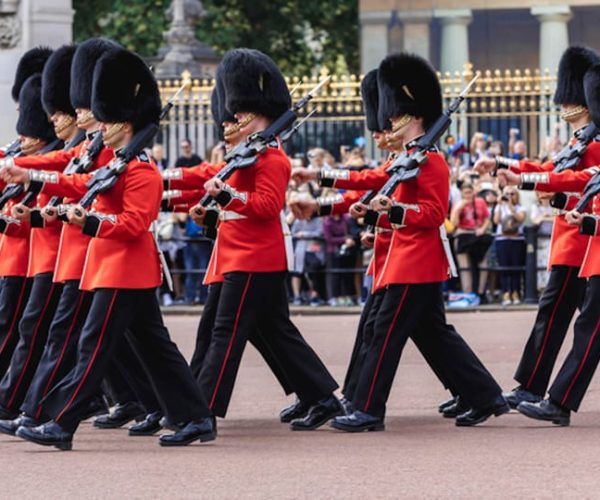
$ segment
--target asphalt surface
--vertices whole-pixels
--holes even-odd
[[[154,438],[130,438],[124,430],[102,431],[84,422],[76,435],[72,453],[38,447],[6,436],[0,437],[0,498],[450,498],[566,498],[592,498],[600,496],[600,386],[595,379],[580,412],[572,417],[572,427],[560,428],[530,420],[515,412],[489,421],[480,427],[461,429],[437,415],[437,404],[448,397],[412,345],[407,345],[389,402],[386,432],[349,435],[326,428],[307,433],[294,433],[277,421],[278,411],[291,400],[286,398],[256,352],[250,347],[246,350],[227,420],[219,422],[219,438],[213,443],[178,449],[161,449]],[[505,389],[513,388],[512,376],[534,316],[532,311],[452,314],[451,319]],[[298,316],[294,320],[338,380],[343,379],[358,316]],[[167,322],[172,334],[187,357],[192,353],[197,317],[169,315]]]

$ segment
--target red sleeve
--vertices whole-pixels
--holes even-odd
[[[162,175],[167,189],[180,189],[184,190],[203,189],[205,183],[216,175],[225,165],[225,163],[215,165],[204,162],[198,166],[166,169]]]
[[[519,167],[511,167],[511,171],[516,173],[533,172],[550,172],[556,167],[552,161],[548,161],[544,163],[541,163],[528,160],[519,160]]]
[[[331,215],[342,215],[347,213],[351,205],[359,201],[365,191],[349,191],[342,194],[342,201],[339,203],[334,203],[332,207]]]
[[[204,195],[206,191],[202,190],[190,190],[182,191],[176,189],[174,195],[163,201],[163,207],[166,207],[168,210],[176,212],[183,212],[187,213],[191,208],[197,205]]]
[[[149,231],[151,223],[157,218],[162,196],[162,184],[160,175],[156,170],[147,168],[147,164],[135,161],[128,164],[128,171],[124,178],[123,199],[123,210],[117,214],[103,214],[91,212],[88,216],[82,232],[94,237],[121,240],[128,240],[138,238]]]
[[[437,228],[444,223],[448,209],[449,197],[449,170],[445,161],[438,153],[429,153],[427,162],[421,169],[420,176],[415,180],[418,184],[418,200],[416,205],[398,203],[390,212],[390,222],[394,224],[403,225],[427,229]]]
[[[34,170],[30,170],[30,184],[33,185],[35,183],[40,184],[44,193],[52,196],[56,196],[74,198],[81,198],[87,191],[86,183],[92,176],[92,174],[77,174],[67,175],[55,172],[49,172]]]
[[[345,169],[329,170],[322,170],[320,173],[320,184],[325,187],[335,187],[340,189],[363,190],[373,190],[380,189],[386,182],[390,178],[386,171],[389,164],[388,162],[374,169],[364,169],[360,171],[353,171]]]
[[[558,173],[553,172],[545,173],[521,173],[521,180],[522,188],[527,189],[545,192],[582,192],[587,183],[596,173],[600,172],[600,167],[592,167],[587,169],[578,171],[568,170]]]
[[[14,159],[14,164],[22,168],[44,170],[61,172],[68,165],[72,158],[77,157],[83,144],[79,144],[79,145],[68,150],[51,151],[43,155],[26,156],[20,157]]]
[[[216,197],[216,201],[225,209],[256,219],[271,219],[278,216],[284,206],[286,193],[291,171],[291,167],[287,157],[267,153],[268,156],[261,157],[253,168],[255,172],[255,190],[250,192],[239,192],[230,186],[226,184],[221,193]]]

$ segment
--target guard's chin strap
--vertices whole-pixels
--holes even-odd
[[[87,111],[87,112],[77,119],[77,124],[79,128],[85,127],[85,126],[90,124],[95,118],[91,110]]]
[[[242,121],[235,124],[225,129],[224,130],[224,137],[227,138],[235,134],[236,134],[254,120],[257,116],[253,113],[249,113]]]
[[[57,125],[55,127],[55,133],[57,136],[70,127],[74,124],[76,119],[73,116],[69,115],[64,115]]]
[[[30,155],[34,153],[39,149],[38,147],[40,144],[41,140],[36,138],[29,138],[29,137],[21,142],[21,149],[24,155]]]
[[[572,121],[588,111],[587,107],[579,105],[569,110],[563,111],[560,116],[564,120],[568,122]]]
[[[103,135],[103,139],[105,143],[106,143],[116,136],[124,127],[127,123],[114,123]]]

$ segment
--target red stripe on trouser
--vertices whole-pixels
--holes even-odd
[[[581,361],[577,371],[566,392],[561,404],[563,406],[565,405],[574,385],[578,378],[589,355],[592,345],[597,334],[600,329],[600,317],[598,322],[590,339],[587,346],[584,356]]]
[[[77,322],[80,309],[84,298],[85,292],[80,292],[80,298],[74,314],[74,316],[70,325],[60,354],[57,360],[41,396],[40,400],[44,398],[48,392],[62,362],[73,331]],[[42,407],[39,401],[38,404],[38,409],[35,416],[36,420],[40,418],[42,411]]]
[[[390,337],[395,325],[409,289],[407,284],[396,311],[394,314],[392,321],[388,329],[379,357],[376,367],[372,382],[370,387],[367,399],[364,409],[365,413],[370,406],[375,386],[379,373],[384,355],[388,345]]]
[[[5,339],[5,340],[0,348],[0,353],[2,353],[7,344],[9,339],[12,337],[14,328],[16,323],[19,316],[19,311],[22,303],[26,288],[27,282],[27,278],[23,282],[22,288],[19,294],[17,305],[15,309],[13,318]]]
[[[526,388],[529,388],[532,383],[541,362],[542,356],[546,348],[550,333],[552,327],[554,322],[554,318],[561,302],[569,282],[573,270],[574,269],[570,267],[566,278],[563,284],[558,300],[555,304],[545,334],[542,346],[535,365],[531,375],[526,385]]]
[[[50,304],[55,286],[54,282],[51,287],[42,311],[35,326],[34,334],[33,334],[29,348],[28,354],[26,360],[10,398],[7,404],[7,408],[11,408],[20,386],[22,382],[32,357],[36,340],[38,336],[40,328],[45,316],[47,310]]]
[[[225,369],[231,352],[233,344],[237,331],[239,320],[245,299],[249,286],[252,275],[253,274],[249,274],[238,308],[235,319],[231,337],[228,346],[214,390],[210,402],[209,407],[212,411],[217,393],[224,374]]]
[[[108,309],[98,340],[87,367],[79,383],[72,396],[63,409],[54,420],[58,422],[73,403],[80,391],[88,376],[102,344],[103,340],[116,298],[118,290],[115,290]]]

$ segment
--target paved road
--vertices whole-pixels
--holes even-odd
[[[0,436],[0,498],[356,498],[441,497],[483,498],[530,497],[598,497],[600,489],[600,385],[595,380],[580,413],[573,417],[571,428],[558,428],[538,423],[512,413],[473,429],[459,429],[437,415],[436,405],[447,396],[412,345],[408,345],[390,401],[386,432],[345,436],[328,428],[311,433],[292,433],[277,421],[278,410],[288,402],[252,347],[246,353],[227,420],[220,423],[218,440],[213,444],[192,446],[185,449],[162,450],[153,438],[129,438],[124,431],[98,431],[85,422],[76,436],[74,451],[69,453],[49,450]],[[497,313],[469,313],[452,315],[452,320],[505,388],[514,386],[511,377],[533,317],[532,311]],[[354,316],[296,317],[297,323],[339,381],[343,376],[358,317]],[[188,356],[193,348],[195,321],[193,317],[168,317],[168,324],[176,341]]]

